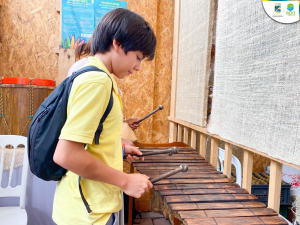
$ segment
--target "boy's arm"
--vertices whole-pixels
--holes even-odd
[[[127,174],[121,171],[119,171],[110,167],[98,160],[94,157],[88,152],[84,148],[84,144],[76,142],[60,139],[57,145],[56,150],[53,157],[54,162],[66,169],[72,171],[80,176],[88,179],[106,183],[114,185],[120,187],[127,195],[138,198],[145,192],[152,188],[153,186],[146,175],[138,174]]]

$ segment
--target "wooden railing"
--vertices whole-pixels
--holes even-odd
[[[170,124],[170,130],[169,141],[172,142],[178,141],[188,144],[189,132],[191,132],[190,146],[196,149],[197,138],[201,139],[200,140],[199,154],[205,158],[206,150],[206,140],[209,135],[211,137],[210,160],[209,160],[212,165],[217,168],[218,159],[218,155],[219,141],[221,140],[225,142],[224,173],[229,179],[231,176],[231,170],[232,148],[233,145],[242,148],[244,151],[243,171],[242,184],[242,188],[247,189],[251,194],[251,188],[253,165],[253,159],[254,153],[258,154],[271,159],[270,172],[269,194],[268,201],[268,207],[273,209],[279,213],[280,202],[281,186],[282,168],[282,164],[285,164],[295,168],[300,169],[300,166],[284,162],[282,160],[273,158],[266,154],[258,151],[232,142],[228,140],[222,138],[217,135],[210,134],[205,128],[194,125],[172,117],[168,117]],[[197,137],[197,131],[201,133]]]

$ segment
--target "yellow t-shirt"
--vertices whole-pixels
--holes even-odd
[[[60,139],[68,140],[87,144],[86,150],[96,158],[107,165],[121,171],[123,170],[123,165],[121,141],[122,115],[122,104],[117,85],[114,79],[100,60],[94,57],[90,57],[85,66],[95,66],[107,72],[107,74],[100,72],[89,72],[79,75],[74,81],[69,97],[66,122],[61,132]],[[121,189],[116,186],[82,178],[81,185],[84,195],[93,213],[88,213],[81,198],[78,185],[78,176],[69,170],[59,183],[58,181],[55,194],[53,208],[53,221],[60,225],[88,225],[92,224],[99,225],[105,225],[112,213],[120,210],[122,206],[122,202]],[[112,83],[111,78],[113,82],[113,106],[111,111],[103,124],[103,130],[100,136],[99,145],[95,145],[94,136],[96,130],[108,104],[110,97]],[[110,75],[111,79],[106,75]]]

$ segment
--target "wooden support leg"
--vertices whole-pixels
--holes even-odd
[[[229,179],[231,176],[231,170],[232,154],[232,145],[227,143],[225,143],[225,148],[224,165],[224,172],[223,172]]]
[[[191,147],[194,149],[196,149],[196,133],[197,135],[196,130],[192,130],[191,133]]]
[[[133,199],[134,201],[133,197],[129,196],[128,216],[128,225],[132,225],[133,223],[133,219],[135,218],[132,218],[133,212]],[[130,173],[134,173],[134,168],[132,162],[130,165]]]
[[[182,142],[182,138],[183,138],[182,134],[183,126],[179,124],[178,125],[177,140],[178,142]]]
[[[279,213],[280,205],[281,185],[282,173],[282,164],[278,162],[271,160],[270,175],[269,193],[268,200],[268,207],[273,209],[274,210],[278,213]]]
[[[201,156],[205,158],[206,154],[206,134],[202,133],[200,133],[200,150],[199,152]]]
[[[171,143],[176,141],[177,139],[177,124],[173,122],[170,122],[169,138],[169,142]]]
[[[244,158],[243,169],[243,173],[242,188],[245,188],[250,194],[251,192],[252,179],[253,163],[253,153],[247,150],[244,150]]]
[[[174,217],[174,225],[181,225],[181,222],[178,218]]]
[[[186,144],[188,144],[188,135],[189,129],[186,127],[184,127],[184,138],[183,142]]]
[[[212,137],[211,140],[211,147],[210,162],[212,165],[213,166],[216,168],[217,168],[218,156],[218,146],[219,140],[215,138]]]

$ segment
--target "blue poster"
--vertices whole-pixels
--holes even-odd
[[[114,9],[119,8],[127,8],[127,1],[116,1],[108,0],[104,1],[100,0],[62,0],[61,21],[61,32],[62,38],[61,43],[61,47],[65,49],[76,49],[76,48],[89,40],[100,19],[108,12]]]

